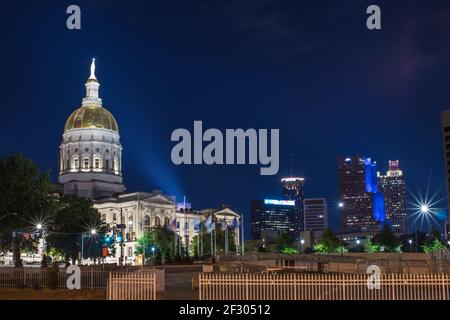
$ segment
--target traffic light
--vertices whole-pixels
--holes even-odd
[[[105,246],[103,246],[102,249],[102,256],[105,257],[109,256],[109,251],[107,247]]]

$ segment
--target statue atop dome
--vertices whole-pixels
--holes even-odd
[[[96,79],[95,74],[95,58],[93,58],[92,61],[90,69],[90,74],[91,72],[89,79]]]

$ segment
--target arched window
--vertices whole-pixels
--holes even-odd
[[[164,224],[166,226],[170,224],[170,218],[169,217],[165,217]]]
[[[149,215],[145,215],[144,220],[144,232],[148,232],[150,229],[150,217]]]
[[[73,169],[79,169],[79,160],[78,158],[74,158],[73,161]]]
[[[100,169],[100,160],[99,158],[95,158],[94,161],[94,168],[96,169]]]
[[[132,235],[132,234],[134,231],[134,229],[133,216],[129,216],[128,221],[128,228],[130,229],[128,229],[131,235]]]
[[[89,158],[85,157],[87,158],[84,158],[83,163],[83,168],[85,169],[89,169]]]
[[[161,225],[161,219],[157,216],[156,215],[154,222],[154,226],[156,227],[160,227]]]

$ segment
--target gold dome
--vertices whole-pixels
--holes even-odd
[[[99,128],[112,130],[117,132],[119,131],[117,122],[113,116],[109,111],[102,107],[96,106],[82,106],[74,111],[70,116],[66,122],[64,129],[66,131],[71,129],[90,128]]]

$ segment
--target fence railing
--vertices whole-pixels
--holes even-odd
[[[110,272],[107,290],[107,296],[108,300],[156,300],[156,272],[130,273],[116,273]]]
[[[282,274],[263,273],[259,274],[251,273],[201,273],[199,277],[199,300],[206,300],[450,300],[450,278],[448,274],[381,274],[379,280],[379,289],[368,285],[369,275],[359,274],[304,274],[300,273]]]
[[[19,268],[21,269],[8,268],[2,269],[0,271],[0,288],[32,287],[37,288],[44,288],[47,277],[47,270],[35,268]],[[109,272],[92,268],[83,268],[81,271],[81,289],[92,290],[106,290],[108,280]],[[67,274],[64,269],[60,269],[58,275],[58,288],[61,289],[67,288],[67,279],[72,274]]]

